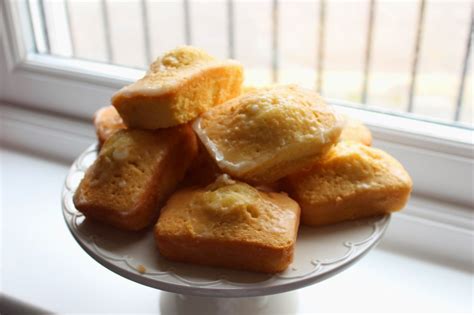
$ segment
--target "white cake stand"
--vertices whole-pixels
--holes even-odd
[[[87,169],[97,156],[97,145],[93,145],[78,157],[72,166],[65,182],[62,194],[62,207],[65,221],[73,236],[84,250],[97,261],[109,269],[124,277],[144,285],[179,294],[213,297],[251,297],[269,295],[298,289],[326,279],[335,275],[356,262],[380,241],[390,221],[390,215],[349,222],[321,228],[300,227],[296,247],[294,261],[286,271],[275,275],[271,275],[214,268],[171,262],[161,257],[157,251],[151,229],[140,232],[124,232],[87,219],[74,207],[72,200],[74,192]]]

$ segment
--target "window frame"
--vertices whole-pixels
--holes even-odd
[[[113,65],[87,61],[35,54],[31,43],[32,35],[21,9],[25,1],[14,3],[10,0],[1,2],[0,6],[2,19],[0,32],[2,47],[0,51],[0,75],[2,83],[0,89],[0,100],[17,107],[28,108],[38,112],[85,121],[90,121],[93,114],[98,108],[109,104],[111,95],[118,89],[142,76],[145,71]],[[474,159],[473,130],[434,123],[386,113],[377,112],[352,104],[335,100],[329,100],[337,109],[356,117],[368,125],[374,136],[375,141],[374,145],[390,152],[404,164],[410,172],[415,183],[414,194],[449,203],[459,203],[468,208],[472,208],[474,201],[472,194]]]

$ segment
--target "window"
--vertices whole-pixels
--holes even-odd
[[[92,61],[143,69],[161,52],[184,43],[197,45],[222,58],[228,57],[240,59],[247,67],[247,81],[251,84],[263,84],[273,82],[293,82],[316,89],[328,98],[353,103],[352,105],[377,110],[383,109],[398,113],[413,113],[412,117],[437,120],[462,127],[472,126],[472,82],[469,61],[471,46],[472,20],[471,3],[467,1],[452,2],[423,0],[398,2],[388,1],[258,1],[162,1],[140,0],[113,1],[103,0],[76,1],[66,0],[27,0],[22,6],[17,0],[15,5],[26,11],[27,26],[33,35],[32,51],[38,54]]]
[[[416,195],[472,206],[473,133],[472,124],[472,75],[469,61],[472,51],[473,10],[471,1],[454,2],[423,0],[397,2],[381,0],[353,1],[237,1],[177,1],[125,0],[121,1],[99,0],[78,1],[68,0],[11,0],[1,2],[2,16],[2,46],[0,50],[1,100],[46,112],[52,112],[81,119],[89,119],[97,108],[108,104],[111,95],[120,87],[143,75],[145,66],[158,54],[177,45],[187,43],[203,47],[218,57],[231,57],[241,60],[245,65],[248,84],[284,83],[293,82],[318,90],[341,110],[362,119],[371,127],[376,139],[376,146],[386,149],[404,163],[414,178]]]

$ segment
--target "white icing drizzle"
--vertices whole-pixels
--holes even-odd
[[[127,149],[115,149],[113,152],[112,156],[114,160],[118,161],[126,159],[128,157],[129,153]]]
[[[153,82],[153,79],[148,79],[149,76],[159,76],[159,72],[154,73],[149,72],[141,79],[130,85],[124,87],[112,97],[112,101],[120,94],[126,97],[130,97],[138,95],[145,96],[155,96],[174,91],[178,86],[195,77],[202,74],[203,71],[205,71],[228,66],[242,66],[238,61],[228,59],[230,60],[219,61],[221,60],[209,61],[202,64],[196,64],[195,66],[189,67],[178,70],[175,76],[168,78],[163,78],[163,82],[159,84]],[[167,68],[163,66],[162,69],[160,65],[160,71],[166,72]]]
[[[237,163],[233,163],[226,160],[223,154],[217,147],[215,143],[210,140],[206,133],[201,127],[201,119],[200,117],[195,120],[193,124],[193,128],[196,133],[208,151],[214,158],[220,167],[238,172],[244,172],[253,168],[257,164],[256,161],[244,161]]]

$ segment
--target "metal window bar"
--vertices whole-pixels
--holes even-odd
[[[413,59],[412,62],[411,79],[409,91],[408,101],[407,108],[407,112],[413,112],[414,106],[413,102],[416,85],[417,74],[418,72],[419,56],[421,45],[422,38],[423,34],[424,18],[425,14],[425,0],[420,0],[419,10],[418,12],[417,29],[415,46]]]
[[[369,7],[369,13],[367,34],[367,38],[365,54],[364,66],[363,87],[362,85],[361,104],[367,104],[368,97],[369,79],[371,67],[372,52],[373,40],[373,28],[375,19],[376,9],[376,0],[370,0]]]
[[[318,93],[322,94],[322,89],[324,77],[324,63],[325,41],[325,37],[326,15],[326,0],[320,0],[319,5],[319,25],[318,40],[317,63],[317,72],[316,89]]]
[[[278,35],[279,33],[278,28],[279,24],[278,19],[279,8],[278,4],[278,0],[273,0],[272,3],[272,44],[271,49],[272,49],[271,53],[272,59],[272,82],[274,83],[278,82],[279,59],[278,42]]]
[[[38,4],[39,6],[39,10],[41,22],[42,30],[43,34],[46,53],[49,54],[51,53],[51,49],[50,45],[48,29],[44,4],[44,0],[39,0]]]
[[[232,59],[235,58],[235,49],[234,28],[234,23],[235,25],[234,16],[234,5],[233,0],[227,0],[227,19],[228,25],[227,23],[228,37],[228,57]]]
[[[75,42],[74,33],[72,29],[71,14],[71,12],[69,0],[64,0],[64,11],[67,23],[68,29],[68,33],[70,41],[71,51],[71,56],[74,57],[76,56],[76,46]]]
[[[102,19],[104,30],[104,34],[106,46],[106,52],[107,60],[109,63],[113,63],[114,59],[113,49],[112,48],[111,35],[109,17],[108,11],[107,0],[102,0],[101,3]]]
[[[146,62],[145,67],[153,61],[152,59],[151,42],[149,24],[148,13],[148,5],[147,0],[141,0],[141,7],[140,5],[141,11],[142,23],[144,42],[145,64]]]
[[[472,48],[472,40],[474,29],[474,3],[471,3],[471,14],[469,22],[469,28],[466,46],[461,73],[459,86],[456,104],[456,107],[454,115],[454,121],[459,121],[460,119],[462,108],[464,93],[467,71],[469,67]]]
[[[184,25],[184,31],[185,41],[186,45],[191,45],[192,43],[191,25],[190,12],[190,5],[189,0],[183,0],[183,5]]]
[[[32,35],[33,43],[33,49],[35,53],[38,53],[38,45],[34,30],[32,14],[31,9],[30,0],[27,0],[26,3],[26,7],[29,23],[29,28]]]

